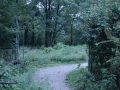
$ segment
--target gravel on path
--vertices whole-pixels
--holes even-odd
[[[70,72],[78,67],[78,64],[71,64],[69,65],[62,65],[49,67],[38,69],[40,70],[36,71],[34,76],[33,79],[38,82],[42,82],[47,80],[52,88],[54,89],[52,90],[73,90],[67,86],[66,83],[66,75]],[[88,63],[82,63],[81,62],[80,67],[84,67],[88,65]]]

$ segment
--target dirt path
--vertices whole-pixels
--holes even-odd
[[[48,80],[48,81],[50,85],[53,89],[54,90],[72,90],[68,87],[67,87],[65,83],[66,82],[65,78],[66,80],[66,74],[67,74],[71,71],[77,68],[78,66],[78,64],[72,64],[68,65],[62,65],[50,67],[44,68],[42,68],[35,72],[34,80],[40,82],[45,81],[43,80]],[[79,66],[84,67],[88,65],[89,64],[85,63],[81,63],[81,65]]]

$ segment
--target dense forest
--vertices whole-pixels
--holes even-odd
[[[31,83],[32,72],[34,72],[36,68],[40,67],[45,67],[44,64],[50,64],[51,62],[56,63],[65,62],[69,63],[70,62],[79,63],[84,61],[88,61],[88,67],[77,71],[80,73],[76,75],[77,81],[73,81],[75,86],[70,85],[76,89],[74,90],[120,90],[120,55],[120,23],[120,0],[1,0],[0,3],[0,90],[43,90],[44,85],[39,84],[34,82]]]

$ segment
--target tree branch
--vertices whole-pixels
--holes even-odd
[[[4,82],[0,81],[0,84],[17,84],[17,82]]]
[[[77,19],[79,18],[72,18],[68,20],[63,24],[61,26],[55,33],[55,37],[56,37],[58,32],[60,32],[63,27],[69,22],[75,19]],[[81,22],[84,22],[84,20],[80,18],[79,19]]]
[[[63,27],[70,21],[75,19],[76,18],[71,18],[71,19],[67,21],[63,24],[61,26],[55,33],[55,37],[56,37],[58,32],[60,32]]]

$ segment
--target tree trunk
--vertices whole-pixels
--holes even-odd
[[[25,31],[25,36],[24,34],[25,40],[26,41],[24,41],[26,46],[27,44],[28,46],[27,40],[28,42],[28,28],[26,28]]]
[[[32,33],[31,44],[33,46],[35,46],[35,34],[34,29],[34,25],[32,25],[32,31],[33,29]]]
[[[92,67],[93,62],[92,64],[93,59],[92,61],[93,57],[92,53],[93,55],[92,51],[94,46],[94,38],[92,37],[91,36],[89,42],[88,40],[89,53],[88,68],[88,69],[92,74],[93,65]]]
[[[32,46],[35,46],[35,38],[34,40],[35,34],[33,30],[32,34],[32,38],[31,42]]]
[[[58,22],[59,10],[60,7],[59,4],[57,5],[56,16],[55,23],[54,30],[52,34],[52,46],[57,43],[56,40],[56,35]]]
[[[15,60],[19,60],[19,36],[20,35],[16,34],[16,39],[15,43],[16,47],[15,56]]]
[[[51,35],[50,31],[46,31],[45,34],[45,46],[47,47],[51,46]]]
[[[19,60],[19,35],[16,31],[16,35],[15,46],[16,46],[15,51],[15,60]],[[16,17],[15,22],[17,28],[18,30],[18,23],[19,25],[18,21],[18,17],[17,19]],[[16,0],[16,5],[18,2],[18,0]]]
[[[73,24],[71,22],[71,30],[70,41],[70,45],[74,44],[73,43]]]
[[[51,39],[52,33],[50,29],[51,26],[50,25],[51,21],[50,23],[51,18],[50,14],[50,10],[51,6],[50,8],[51,0],[46,0],[45,8],[46,20],[46,24],[45,37],[45,46],[48,47],[52,45],[52,43]]]

